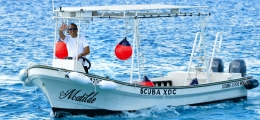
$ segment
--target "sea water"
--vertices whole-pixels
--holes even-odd
[[[46,65],[51,65],[53,53],[54,29],[55,21],[51,19],[52,13],[52,0],[1,0],[0,3],[0,47],[0,119],[63,119],[67,120],[90,119],[141,119],[145,120],[156,119],[170,120],[175,119],[188,119],[223,120],[230,119],[234,120],[241,119],[260,119],[260,100],[259,87],[248,92],[248,99],[239,102],[227,101],[199,106],[189,106],[167,107],[164,105],[155,106],[149,109],[141,110],[132,113],[126,112],[119,115],[100,116],[92,118],[84,116],[69,116],[62,118],[53,118],[50,105],[45,95],[36,87],[28,87],[24,88],[18,77],[19,71],[31,65],[39,64]],[[246,1],[238,0],[179,0],[174,1],[168,0],[106,0],[95,0],[82,1],[60,0],[55,2],[55,8],[70,6],[120,5],[137,4],[159,4],[209,6],[211,15],[208,20],[206,32],[206,44],[212,47],[217,32],[222,32],[223,36],[222,48],[220,53],[215,56],[224,60],[224,71],[228,73],[228,67],[231,60],[236,58],[245,59],[247,67],[247,74],[259,79],[260,59],[260,21],[259,10],[260,2],[257,0]],[[195,17],[177,17],[174,18],[141,19],[139,27],[141,38],[142,65],[145,65],[141,73],[145,72],[148,78],[166,75],[170,71],[183,71],[187,70],[191,49],[196,32],[200,29],[199,25],[199,19]],[[133,35],[131,26],[133,22],[115,19],[96,19],[88,24],[84,23],[84,28],[82,30],[89,42],[91,53],[88,57],[92,63],[92,67],[89,73],[106,76],[123,81],[127,81],[129,77],[131,63],[131,59],[124,61],[118,60],[114,54],[114,48],[126,35],[130,43],[132,43]],[[137,77],[136,70],[134,76]]]

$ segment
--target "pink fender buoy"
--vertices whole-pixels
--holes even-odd
[[[153,82],[149,80],[145,75],[144,78],[142,82],[141,81],[141,85],[146,86],[154,86]]]
[[[66,45],[63,41],[59,40],[56,44],[55,49],[55,56],[60,59],[63,59],[68,56],[68,51]]]
[[[122,60],[126,60],[130,58],[132,54],[132,48],[130,44],[126,39],[126,37],[116,46],[115,50],[115,54],[118,59]]]

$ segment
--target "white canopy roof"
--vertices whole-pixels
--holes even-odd
[[[65,19],[80,19],[86,21],[92,21],[94,17],[105,18],[142,18],[163,17],[184,16],[190,16],[194,15],[201,16],[205,16],[209,15],[208,6],[182,6],[166,5],[156,4],[153,4],[149,5],[124,5],[104,6],[97,6],[77,7],[61,7],[53,11],[57,13],[58,14],[54,14],[53,18],[56,19],[60,19],[58,18]],[[192,10],[188,12],[190,13],[185,13],[186,9],[190,9]],[[184,9],[184,12],[180,11]]]
[[[79,7],[63,7],[59,10],[55,10],[58,11],[78,11],[82,10],[87,11],[122,11],[139,10],[150,10],[167,9],[173,9],[190,8],[208,8],[208,6],[182,6],[166,5],[156,4],[152,4],[150,5],[123,5],[107,6],[95,6]]]

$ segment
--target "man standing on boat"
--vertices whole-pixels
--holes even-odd
[[[90,53],[90,51],[87,39],[82,35],[78,35],[78,29],[76,24],[72,23],[71,23],[68,29],[68,31],[69,35],[64,35],[64,33],[62,32],[66,31],[67,27],[67,25],[66,24],[62,24],[59,31],[59,35],[62,41],[65,42],[68,50],[68,56],[70,57],[80,59],[78,58],[85,57]],[[78,51],[78,55],[76,55],[77,42],[78,36],[79,38]],[[82,63],[84,64],[84,68],[87,73],[88,73],[88,68],[86,63]]]

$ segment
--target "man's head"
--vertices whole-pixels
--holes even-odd
[[[69,27],[68,32],[73,38],[76,37],[77,37],[77,35],[78,29],[76,24],[72,23],[71,23]]]

